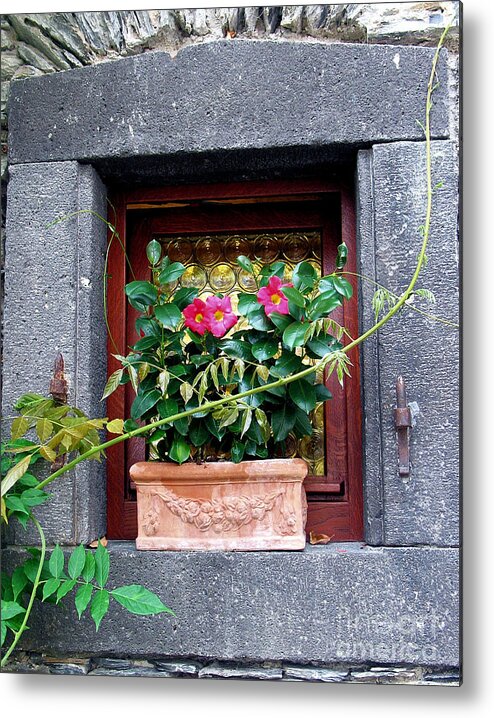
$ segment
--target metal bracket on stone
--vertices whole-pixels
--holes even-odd
[[[58,353],[55,360],[54,367],[53,377],[50,382],[49,392],[54,400],[62,404],[66,404],[68,399],[68,382],[65,376],[64,369],[64,361],[62,353]],[[66,454],[64,454],[57,457],[51,466],[52,471],[56,471],[61,468],[65,464]]]
[[[403,377],[399,376],[397,380],[396,387],[397,404],[394,411],[395,427],[397,434],[399,465],[399,476],[410,476],[409,440],[409,431],[412,426],[412,413],[410,408],[407,404],[405,383]]]
[[[55,360],[53,377],[50,382],[49,393],[52,395],[53,399],[61,403],[67,403],[68,397],[68,383],[65,377],[64,370],[64,361],[62,353],[58,353]]]

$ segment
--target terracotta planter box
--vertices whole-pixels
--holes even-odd
[[[130,474],[137,488],[138,532],[136,543],[137,549],[166,550],[302,550],[305,546],[305,529],[307,506],[303,481],[307,473],[307,465],[302,459],[276,459],[244,462],[237,464],[231,462],[187,463],[180,466],[172,463],[138,462],[131,467]]]

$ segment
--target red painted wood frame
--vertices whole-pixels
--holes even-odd
[[[111,199],[115,212],[115,224],[120,241],[113,239],[108,258],[108,322],[113,341],[108,340],[108,375],[120,367],[113,354],[127,355],[129,346],[136,340],[134,325],[136,313],[128,304],[124,292],[124,285],[133,279],[123,252],[124,248],[137,278],[144,278],[149,272],[144,248],[153,235],[192,235],[218,233],[319,230],[322,238],[322,269],[325,274],[334,271],[337,244],[344,240],[348,247],[347,272],[356,272],[356,248],[354,202],[351,182],[344,180],[337,182],[312,178],[300,180],[265,181],[136,189],[116,194]],[[325,404],[326,450],[326,476],[308,477],[305,484],[309,502],[307,532],[329,535],[335,541],[357,541],[363,538],[362,481],[362,435],[358,348],[350,353],[352,376],[342,390],[334,375],[325,381],[334,398]],[[134,539],[137,533],[135,498],[127,478],[129,465],[144,458],[144,440],[135,439],[112,446],[107,453],[108,501],[108,537],[112,539]],[[107,399],[107,413],[110,419],[129,416],[133,395],[127,383],[119,388]],[[332,314],[334,318],[346,327],[352,336],[358,335],[357,290],[355,277],[347,275],[354,288],[353,299]]]

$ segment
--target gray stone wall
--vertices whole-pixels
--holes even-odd
[[[334,42],[345,18],[363,24],[363,5],[256,9],[256,23],[248,26],[249,7],[221,26],[221,10],[168,13],[181,46],[174,61],[164,52],[164,25],[153,42],[151,28],[164,14],[132,13],[56,16],[59,36],[25,20],[16,31],[9,15],[2,28],[26,45],[47,41],[65,50],[63,66],[36,68],[35,77],[10,84],[10,166],[6,266],[5,404],[24,390],[45,389],[55,350],[64,351],[71,382],[71,398],[93,413],[97,410],[104,375],[105,343],[100,301],[104,227],[87,217],[55,226],[47,233],[46,223],[76,209],[103,210],[106,187],[126,181],[150,184],[295,174],[313,168],[328,170],[344,160],[355,168],[359,257],[361,272],[399,292],[415,265],[424,213],[424,143],[416,121],[422,117],[433,48],[374,44]],[[24,662],[43,672],[63,672],[68,662],[75,672],[121,675],[189,673],[194,676],[392,682],[414,682],[456,682],[453,669],[460,664],[459,646],[458,342],[455,332],[409,310],[364,346],[362,357],[365,458],[365,543],[311,547],[300,553],[207,554],[184,552],[137,552],[131,542],[110,542],[114,584],[144,583],[176,610],[177,619],[130,617],[117,609],[96,635],[87,617],[79,624],[72,609],[63,615],[48,605],[38,606],[33,626],[23,640],[23,649],[33,652]],[[432,118],[434,180],[445,183],[435,194],[429,262],[420,284],[435,291],[442,317],[455,321],[458,302],[458,99],[454,48],[441,54]],[[64,480],[46,518],[49,545],[91,541],[104,531],[105,482],[94,466]],[[412,474],[405,481],[397,476],[396,437],[392,421],[396,375],[404,375],[418,410],[411,440]],[[425,25],[434,27],[429,42],[448,12],[457,12],[458,3],[445,3],[441,16],[426,2]],[[242,76],[242,102],[229,95],[230,83],[221,83],[226,71]],[[361,283],[362,328],[372,325],[369,287]],[[274,96],[290,101],[290,123],[280,118]],[[4,552],[5,566],[17,563],[23,548],[14,545]],[[180,80],[185,76],[202,103],[189,102]],[[396,12],[386,15],[391,40],[400,16]],[[96,38],[104,22],[107,39],[98,50]],[[202,88],[213,77],[219,78],[209,95]],[[22,298],[27,287],[31,299],[28,312]],[[178,97],[181,112],[174,116],[170,109]],[[134,78],[130,100],[122,92]],[[318,29],[307,20],[319,11]],[[143,52],[111,63],[102,60]],[[40,651],[53,657],[50,662],[35,656]],[[9,51],[24,63],[16,45]]]
[[[305,39],[322,42],[351,42],[426,45],[432,46],[436,43],[442,30],[449,22],[453,22],[447,46],[456,51],[458,42],[459,2],[406,2],[400,3],[304,5],[169,10],[65,13],[10,14],[1,16],[1,136],[2,154],[1,177],[6,180],[7,158],[8,101],[11,82],[17,79],[57,72],[154,50],[161,50],[174,54],[183,47],[225,38],[232,40],[244,38],[287,40]]]

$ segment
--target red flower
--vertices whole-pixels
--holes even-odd
[[[236,324],[238,319],[236,315],[232,313],[230,298],[227,296],[222,298],[215,296],[210,296],[206,301],[205,317],[207,322],[207,327],[215,337],[221,337],[225,335],[228,330]]]
[[[269,279],[268,285],[260,289],[257,294],[257,301],[263,305],[264,305],[266,315],[276,312],[282,314],[289,314],[288,300],[281,290],[284,287],[291,287],[294,285],[290,283],[283,284],[281,278],[274,276]]]
[[[206,303],[197,297],[192,303],[185,308],[182,312],[185,318],[185,326],[189,328],[201,336],[204,335],[205,331],[210,328],[206,318]]]

